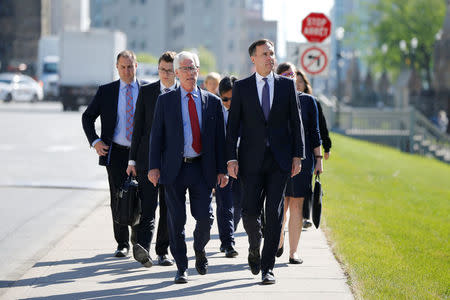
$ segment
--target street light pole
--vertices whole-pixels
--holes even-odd
[[[342,99],[341,75],[341,60],[342,56],[341,51],[341,42],[343,38],[345,33],[345,29],[342,27],[338,27],[335,32],[336,36],[336,56],[337,74],[336,95],[337,99],[336,104],[336,117],[335,124],[336,128],[339,128],[339,121],[340,107]]]

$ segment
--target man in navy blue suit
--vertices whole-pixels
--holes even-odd
[[[185,192],[189,190],[191,214],[197,222],[194,233],[194,248],[196,259],[195,267],[199,274],[203,275],[207,273],[208,263],[204,249],[210,238],[210,230],[213,222],[212,205],[212,189],[217,184],[223,187],[227,184],[225,157],[224,149],[225,145],[224,123],[221,103],[218,97],[197,87],[197,81],[199,70],[199,60],[196,54],[184,51],[176,55],[174,61],[175,73],[179,80],[181,86],[175,90],[159,96],[157,100],[150,139],[149,169],[148,178],[155,186],[159,183],[164,184],[166,189],[166,201],[168,213],[170,248],[178,269],[175,278],[175,283],[188,283],[187,273],[188,263],[184,229],[186,221],[186,203]]]
[[[244,227],[248,235],[249,243],[249,251],[248,262],[253,274],[258,274],[262,269],[262,284],[272,284],[276,282],[273,272],[274,264],[282,227],[284,203],[283,199],[285,187],[289,176],[294,176],[300,172],[301,166],[301,160],[304,156],[304,147],[301,121],[296,100],[295,84],[293,80],[273,74],[273,68],[275,59],[274,44],[269,40],[264,39],[253,42],[249,49],[249,54],[257,72],[246,79],[235,82],[232,93],[233,99],[228,119],[226,144],[229,175],[236,179],[239,171],[242,187],[242,216]],[[265,211],[264,244],[261,256],[260,251],[262,237],[261,226],[261,213],[264,203],[263,193],[265,196]],[[238,152],[235,146],[240,132],[240,142]]]
[[[88,106],[82,116],[82,125],[89,143],[96,151],[99,156],[99,164],[106,166],[110,190],[111,207],[113,214],[117,201],[116,194],[120,187],[126,179],[127,175],[126,171],[128,163],[128,158],[132,135],[134,113],[139,92],[139,88],[145,82],[139,82],[136,78],[137,61],[134,52],[127,50],[118,53],[116,65],[120,79],[99,87],[95,96]],[[114,254],[115,257],[127,257],[129,250],[129,231],[128,226],[113,222],[114,235],[117,243],[117,248]],[[99,137],[95,129],[95,120],[100,116],[101,122],[101,134]]]

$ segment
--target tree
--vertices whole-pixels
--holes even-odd
[[[209,73],[214,71],[217,72],[216,65],[216,59],[213,53],[205,47],[203,46],[199,46],[198,48],[190,49],[186,50],[188,51],[196,53],[199,57],[200,63],[200,75],[205,75]]]
[[[158,58],[150,54],[146,53],[138,53],[136,54],[138,63],[145,63],[155,65],[159,64],[158,63]]]
[[[367,34],[371,36],[375,41],[375,49],[368,57],[369,64],[379,71],[385,69],[396,77],[406,65],[415,68],[425,81],[428,87],[431,87],[431,75],[433,63],[432,56],[436,35],[442,27],[446,10],[445,0],[379,0],[374,4],[369,4],[369,10],[373,17],[370,24],[362,24],[360,19],[358,23],[367,29]],[[399,44],[401,40],[405,41],[407,46],[404,52],[400,49]],[[413,49],[411,42],[414,38],[418,39],[417,48]],[[354,26],[358,22],[352,22]]]

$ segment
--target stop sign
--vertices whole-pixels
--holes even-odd
[[[331,22],[325,14],[321,13],[310,13],[307,17],[303,19],[302,24],[302,33],[309,42],[321,42],[327,38],[331,33]]]

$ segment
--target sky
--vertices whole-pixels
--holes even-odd
[[[274,20],[278,21],[278,37],[277,46],[278,56],[283,57],[285,56],[285,41],[303,42],[307,42],[306,41],[301,32],[301,22],[310,12],[320,12],[326,14],[330,19],[330,11],[334,3],[334,0],[264,0],[264,8],[263,12],[265,20]]]

